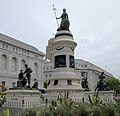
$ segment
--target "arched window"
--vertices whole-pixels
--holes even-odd
[[[33,67],[34,71],[33,73],[37,75],[38,73],[38,67],[37,63],[34,63],[34,69]]]
[[[21,69],[24,70],[25,70],[25,64],[26,64],[25,60],[21,60]]]
[[[1,66],[3,70],[7,70],[7,56],[6,55],[2,55],[2,63],[1,61],[2,65]]]
[[[17,61],[15,57],[13,57],[12,60],[12,67],[11,67],[13,72],[17,71]]]

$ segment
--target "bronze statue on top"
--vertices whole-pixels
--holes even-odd
[[[63,9],[63,13],[62,13],[61,17],[57,18],[55,19],[60,19],[61,18],[61,22],[60,27],[56,30],[59,31],[64,30],[68,30],[69,31],[70,22],[69,21],[67,12],[66,14],[66,9]]]

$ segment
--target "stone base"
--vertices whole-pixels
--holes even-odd
[[[40,96],[41,94],[39,90],[33,90],[19,89],[15,89],[11,90],[7,90],[6,93],[6,101],[3,107],[16,108],[27,108],[38,107],[40,104]]]
[[[58,96],[62,95],[63,97],[66,96],[64,95],[68,93],[68,97],[75,101],[76,102],[80,103],[83,102],[84,94],[84,90],[82,89],[56,89],[52,90],[46,90],[46,95],[49,103],[55,100],[57,100]]]
[[[113,98],[114,91],[99,91],[98,94],[99,97],[105,101],[109,103],[111,102],[114,103],[115,102]],[[85,93],[85,101],[88,102],[89,102],[89,97],[88,99],[89,94],[91,96],[95,93],[92,91],[85,91],[84,95]]]

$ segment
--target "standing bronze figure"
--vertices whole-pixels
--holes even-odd
[[[69,21],[67,12],[66,14],[66,9],[64,7],[62,15],[58,18],[55,19],[60,19],[61,17],[61,22],[60,27],[56,30],[59,31],[64,30],[68,30],[69,31],[70,22]]]
[[[26,63],[25,66],[26,70],[24,71],[24,75],[25,73],[28,81],[28,87],[30,87],[30,83],[31,75],[32,72],[31,67],[30,69]]]

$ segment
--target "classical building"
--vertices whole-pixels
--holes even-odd
[[[31,85],[33,84],[33,80],[36,79],[37,79],[39,87],[39,88],[43,86],[43,60],[44,54],[41,52],[36,48],[23,42],[17,40],[13,38],[0,33],[0,65],[0,79],[1,83],[4,82],[5,82],[5,84],[8,88],[14,86],[16,86],[16,83],[18,79],[18,75],[21,69],[24,71],[25,69],[24,65],[26,64],[31,68],[33,72],[32,71],[31,81]]]

